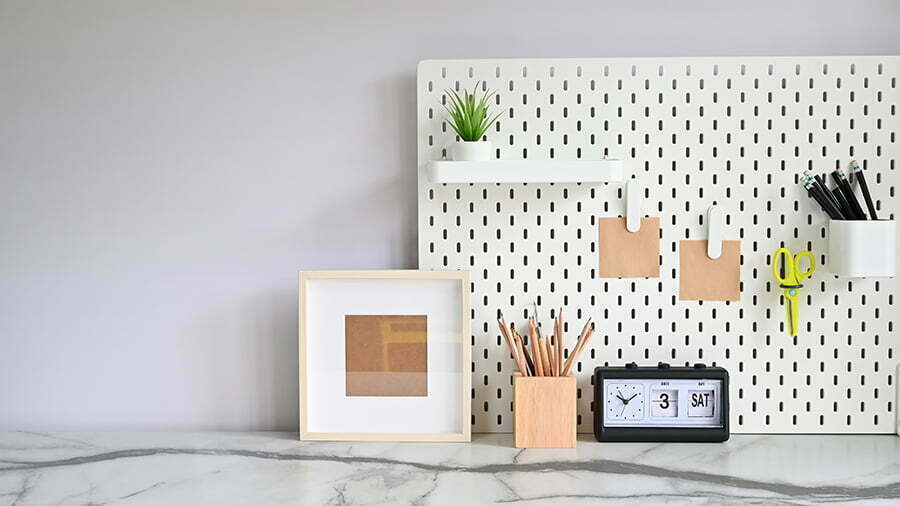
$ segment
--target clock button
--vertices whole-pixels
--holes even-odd
[[[670,368],[670,364],[663,362],[659,362],[658,364],[658,368],[661,369],[668,369]]]
[[[702,369],[706,368],[706,365],[702,363],[698,363],[694,364],[694,366],[695,369]]]
[[[628,363],[624,366],[628,369],[634,369],[638,367],[636,363],[634,362],[629,362],[631,363]]]

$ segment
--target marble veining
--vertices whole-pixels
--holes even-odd
[[[0,504],[448,504],[580,504],[598,501],[626,504],[727,504],[900,503],[900,438],[892,436],[734,436],[725,444],[600,444],[583,437],[575,450],[522,450],[514,448],[509,434],[475,435],[472,443],[346,443],[300,442],[290,433],[59,433],[0,432]]]

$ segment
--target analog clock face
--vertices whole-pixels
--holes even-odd
[[[644,415],[644,389],[642,384],[617,383],[608,385],[606,400],[606,411],[607,415],[610,419],[625,420],[643,419]]]

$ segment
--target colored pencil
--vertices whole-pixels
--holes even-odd
[[[568,375],[572,365],[581,351],[586,336],[590,330],[591,319],[590,317],[583,328],[575,347],[567,360],[564,368],[562,372],[562,376]]]
[[[544,371],[541,344],[538,335],[536,326],[533,319],[529,319],[529,332],[532,343],[533,356],[537,373],[537,376],[544,376]]]
[[[528,368],[528,376],[536,376],[536,366],[526,345],[525,344],[524,339],[518,332],[513,323],[511,323],[510,326],[513,336],[516,341]]]
[[[516,342],[514,338],[510,337],[510,332],[501,312],[501,317],[498,322],[502,334],[510,350],[520,372],[524,376],[528,376],[528,368],[520,350],[519,343]]]
[[[561,375],[563,364],[563,356],[564,336],[563,327],[564,329],[563,318],[563,312],[561,307],[558,315],[557,332],[556,342],[557,347],[556,351],[557,353],[558,375]]]

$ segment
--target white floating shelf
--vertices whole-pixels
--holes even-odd
[[[457,161],[429,161],[426,168],[430,182],[438,184],[445,183],[455,184],[480,183],[588,183],[621,182],[623,178],[623,161],[618,159],[603,159],[599,160],[494,160],[473,162]]]

